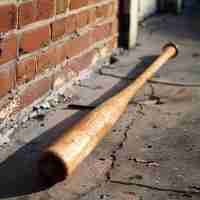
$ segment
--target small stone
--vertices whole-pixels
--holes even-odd
[[[14,124],[13,127],[13,128],[17,129],[18,128],[18,124]]]
[[[111,196],[107,194],[102,194],[98,197],[101,199],[109,199],[107,198]]]
[[[29,115],[29,118],[32,119],[36,117],[37,117],[38,113],[39,112],[35,111],[33,113],[32,111]]]
[[[0,146],[5,145],[3,144],[8,144],[10,141],[9,137],[5,136],[7,135],[4,136],[0,135]]]
[[[100,199],[104,199],[104,194],[101,194],[100,197]]]
[[[44,110],[40,110],[35,118],[35,119],[40,120],[44,120],[44,119],[46,115],[46,111]]]
[[[40,108],[46,109],[50,109],[51,106],[50,106],[49,102],[43,102],[45,103],[41,104]]]
[[[22,124],[23,123],[27,122],[29,118],[27,114],[22,120]]]
[[[7,144],[10,142],[10,138],[9,138],[14,132],[15,128],[10,128],[12,129],[8,129],[6,133],[4,135],[0,135],[0,146]]]
[[[49,100],[49,103],[51,107],[56,107],[57,103],[56,101],[52,99],[53,100]]]
[[[153,123],[152,128],[157,129],[158,127],[155,123],[154,125]]]
[[[15,129],[16,128],[12,128],[8,130],[5,135],[8,137],[14,133]]]
[[[44,127],[45,125],[46,124],[42,123],[41,122],[40,127]]]

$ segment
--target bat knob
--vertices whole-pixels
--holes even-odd
[[[162,49],[163,53],[166,49],[170,48],[174,48],[175,50],[175,54],[171,57],[173,58],[178,57],[176,56],[180,53],[179,52],[177,44],[173,43],[174,42],[170,42],[166,44],[165,44],[163,48]]]

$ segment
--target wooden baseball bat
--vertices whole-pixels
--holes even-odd
[[[102,139],[119,119],[120,117],[126,109],[130,100],[135,96],[137,91],[145,84],[145,82],[153,76],[155,72],[157,72],[162,65],[166,63],[169,59],[177,56],[178,50],[175,44],[171,43],[165,45],[161,54],[135,81],[126,88],[111,98],[106,101],[91,112],[87,115],[68,131],[66,132],[56,141],[45,150],[39,163],[39,167],[41,174],[49,180],[56,182],[64,180],[67,176],[71,174],[88,155],[92,152]]]

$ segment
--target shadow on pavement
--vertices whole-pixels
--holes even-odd
[[[46,147],[56,139],[65,130],[70,127],[75,123],[79,121],[89,110],[83,112],[81,111],[66,119],[52,129],[44,133],[43,134],[22,147],[18,150],[12,155],[7,158],[4,162],[0,163],[0,199],[5,198],[14,197],[31,194],[37,192],[50,188],[52,186],[44,181],[38,172],[38,168],[37,163],[41,155],[42,151]],[[130,81],[123,79],[119,83],[94,102],[93,101],[92,105],[98,105],[124,88]],[[129,73],[128,77],[136,78],[138,75],[144,71],[146,66],[151,63],[155,56],[149,56],[143,58],[141,63],[137,66],[136,66],[134,70]]]

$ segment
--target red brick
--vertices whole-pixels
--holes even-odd
[[[65,45],[67,50],[66,51],[66,56],[67,58],[71,58],[77,55],[81,52],[81,49],[79,45],[77,45],[78,43],[77,44],[78,39],[77,38],[73,38],[73,39],[68,40],[68,45]]]
[[[60,64],[66,60],[64,59],[67,59],[66,51],[66,47],[65,44],[59,44],[56,48],[56,60],[55,58],[56,64]]]
[[[10,90],[14,88],[15,84],[15,71],[14,67],[15,65],[13,62],[12,64],[8,63],[8,64],[1,66],[0,71],[0,98],[6,95]]]
[[[60,19],[55,21],[51,24],[52,34],[52,40],[56,40],[62,37],[65,33],[65,19],[63,18],[64,19]]]
[[[115,38],[114,36],[110,42],[110,48],[113,49],[117,48],[118,46],[118,38],[116,35]]]
[[[71,46],[73,43],[72,44],[72,39],[69,40],[64,43],[64,48],[63,46],[65,53],[65,55],[66,59],[70,59],[72,57],[71,54],[72,56],[71,50]]]
[[[93,8],[89,10],[88,17],[89,18],[88,21],[90,25],[93,25],[96,21],[96,8]]]
[[[113,37],[112,39],[108,41],[105,45],[106,45],[108,55],[112,53],[113,49],[117,48],[118,44],[118,38],[117,37]]]
[[[15,5],[13,4],[7,4],[5,5],[0,5],[0,32],[6,32],[12,29],[15,29],[16,28],[17,16],[17,9]]]
[[[113,14],[113,15],[117,16],[117,15],[119,11],[118,12],[119,8],[119,4],[118,0],[115,0],[115,2],[114,0],[112,4],[114,5],[112,5],[113,9],[112,7],[113,11],[112,10]]]
[[[119,22],[117,18],[114,18],[116,19],[112,22],[111,26],[112,30],[110,31],[112,31],[112,35],[113,35],[117,34],[119,30],[118,31],[119,27]]]
[[[74,59],[67,64],[66,67],[67,68],[71,69],[71,70],[76,72],[80,72],[85,69],[87,69],[92,63],[93,65],[93,60],[95,56],[95,51],[93,50],[81,56]]]
[[[115,2],[111,2],[108,6],[107,15],[109,17],[116,16],[117,14],[117,4]]]
[[[96,14],[97,18],[101,18],[105,16],[104,13],[105,12],[104,7],[106,6],[98,6],[96,9]]]
[[[92,32],[88,32],[88,33],[77,37],[69,41],[70,43],[70,48],[69,46],[70,50],[67,52],[69,53],[68,57],[70,58],[78,55],[83,51],[87,49],[91,46],[92,40],[92,36],[91,38]]]
[[[115,5],[114,2],[110,2],[112,3],[107,4],[106,8],[105,17],[111,17],[115,15],[116,14],[114,8]]]
[[[36,72],[36,64],[37,66],[36,57],[34,56],[32,57],[30,57],[22,60],[18,62],[16,70],[16,75],[17,83],[19,84],[26,83],[33,79],[34,79]]]
[[[45,77],[39,80],[35,81],[34,81],[26,87],[27,88],[23,90],[20,95],[20,105],[18,109],[20,110],[24,108],[29,105],[30,105],[36,100],[40,98],[48,92],[50,91],[52,84],[52,76],[48,77]]]
[[[70,1],[70,9],[78,9],[82,7],[89,5],[88,4],[87,0],[74,0]]]
[[[88,25],[89,23],[89,12],[87,11],[82,11],[84,12],[79,12],[81,13],[77,14],[77,20],[76,18],[77,22],[77,29],[80,29]]]
[[[68,7],[69,5],[69,0],[56,0],[56,14],[64,13]]]
[[[8,37],[4,38],[0,40],[0,64],[5,63],[11,60],[16,58],[17,54],[17,40],[16,35],[13,34]]]
[[[77,56],[82,52],[90,47],[92,43],[91,36],[92,32],[88,32],[87,34],[82,35],[75,38],[74,38],[67,40],[61,44],[57,45],[56,50],[56,54],[55,58],[56,64],[60,64],[64,61],[68,59],[70,59],[75,56]]]
[[[100,2],[101,0],[87,0],[88,4],[89,5],[91,5],[99,2],[98,1]]]
[[[96,12],[97,18],[107,18],[113,16],[113,2],[108,4],[107,4],[97,7],[97,11]]]
[[[64,43],[62,48],[63,52],[62,56],[60,57],[65,57],[65,59],[70,59],[75,56],[77,55],[77,51],[73,49],[73,47],[75,43],[74,39],[70,39],[68,40]],[[78,46],[77,44],[76,46]]]
[[[99,25],[95,26],[93,33],[93,37],[95,41],[99,41],[104,39],[110,36],[111,34],[112,28],[112,24],[110,23],[105,23],[107,24]]]
[[[37,20],[40,20],[49,18],[53,16],[54,16],[55,12],[55,0],[37,0]]]
[[[45,25],[47,26],[38,27],[35,29],[30,30],[23,33],[22,34],[20,40],[20,54],[28,53],[38,49],[41,48],[45,47],[48,45],[51,38],[51,34],[50,27],[49,25]]]
[[[70,15],[65,18],[65,30],[66,34],[70,34],[76,31],[76,15],[74,14],[75,15]]]
[[[36,1],[30,1],[22,3],[19,5],[18,12],[18,24],[19,28],[25,25],[32,23],[36,20],[35,6],[34,2]]]
[[[48,68],[53,66],[56,65],[56,49],[55,47],[51,47],[46,50],[40,53],[37,57],[38,57],[37,60],[37,68],[36,72],[38,73],[43,71]]]

